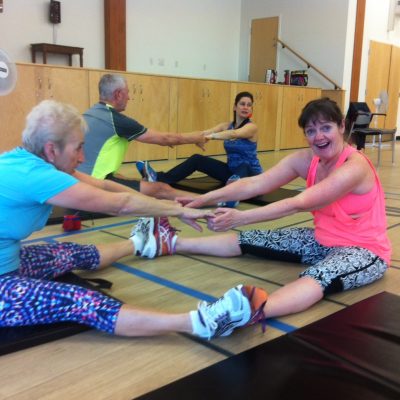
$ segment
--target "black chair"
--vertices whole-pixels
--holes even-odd
[[[372,113],[366,102],[351,102],[346,117],[346,126],[348,134],[348,140],[350,143],[354,141],[358,150],[365,148],[365,144],[366,136],[378,136],[378,166],[380,165],[382,142],[382,135],[391,135],[392,159],[392,164],[394,164],[395,152],[396,134],[397,128],[391,129],[384,129],[370,126],[374,117],[379,115],[386,116],[386,113]]]

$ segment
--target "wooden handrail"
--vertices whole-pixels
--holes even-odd
[[[282,48],[286,48],[307,65],[307,68],[312,68],[318,73],[331,83],[334,86],[335,90],[342,90],[340,86],[321,71],[320,70],[305,59],[281,40],[277,37],[276,41],[281,44]]]

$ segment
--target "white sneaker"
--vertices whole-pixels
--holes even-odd
[[[132,229],[130,238],[133,242],[135,247],[135,252],[134,254],[138,256],[142,255],[143,248],[148,240],[149,232],[153,233],[154,227],[154,218],[140,218],[136,225]]]
[[[198,332],[199,336],[209,339],[221,336],[227,336],[231,334],[235,328],[241,327],[249,322],[252,315],[251,305],[247,296],[243,289],[243,285],[239,285],[227,291],[223,296],[213,303],[208,303],[204,301],[199,303],[198,308],[199,319],[202,325],[202,332]]]

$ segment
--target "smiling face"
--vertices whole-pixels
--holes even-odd
[[[310,147],[316,155],[323,159],[330,159],[335,157],[343,151],[344,141],[344,131],[345,133],[344,120],[339,126],[336,122],[324,120],[321,116],[320,118],[311,120],[307,122],[304,128],[304,132]]]

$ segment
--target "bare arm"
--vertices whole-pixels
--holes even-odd
[[[245,211],[222,209],[216,209],[217,216],[210,220],[210,228],[217,231],[222,231],[240,226],[262,221],[272,220],[291,215],[300,212],[311,211],[316,210],[328,205],[341,198],[348,193],[365,193],[372,189],[374,182],[374,176],[366,160],[356,153],[345,163],[340,168],[336,169],[320,182],[300,193],[294,197],[285,199],[260,207]]]
[[[229,123],[220,124],[213,128],[205,131],[207,139],[214,140],[239,139],[247,139],[256,141],[257,137],[257,133],[258,129],[256,123],[250,122],[240,128],[236,129],[228,129]]]
[[[187,223],[196,229],[202,230],[194,221],[199,218],[204,218],[214,215],[210,210],[202,210],[183,208],[178,202],[167,200],[160,200],[150,197],[118,184],[112,185],[115,182],[101,181],[76,171],[74,175],[82,180],[69,188],[48,200],[47,203],[53,205],[68,208],[102,213],[119,216],[132,214],[136,216],[174,216],[180,218]],[[107,185],[113,186],[108,191]],[[106,186],[101,188],[102,183]]]
[[[135,194],[139,192],[129,187],[107,179],[101,180],[103,179],[98,179],[86,174],[76,170],[73,174],[77,179],[92,186],[108,191],[113,192],[129,192]]]
[[[194,144],[198,145],[202,148],[206,141],[206,140],[202,132],[198,131],[187,133],[159,132],[153,129],[147,129],[147,132],[135,139],[143,143],[154,144],[165,146],[170,146],[186,144]]]
[[[212,191],[198,197],[186,205],[190,207],[200,207],[208,205],[214,205],[220,202],[232,200],[243,200],[271,192],[290,182],[299,176],[305,178],[307,173],[308,167],[312,156],[310,150],[301,150],[286,157],[270,169],[261,174],[252,177],[241,179],[220,189]]]

